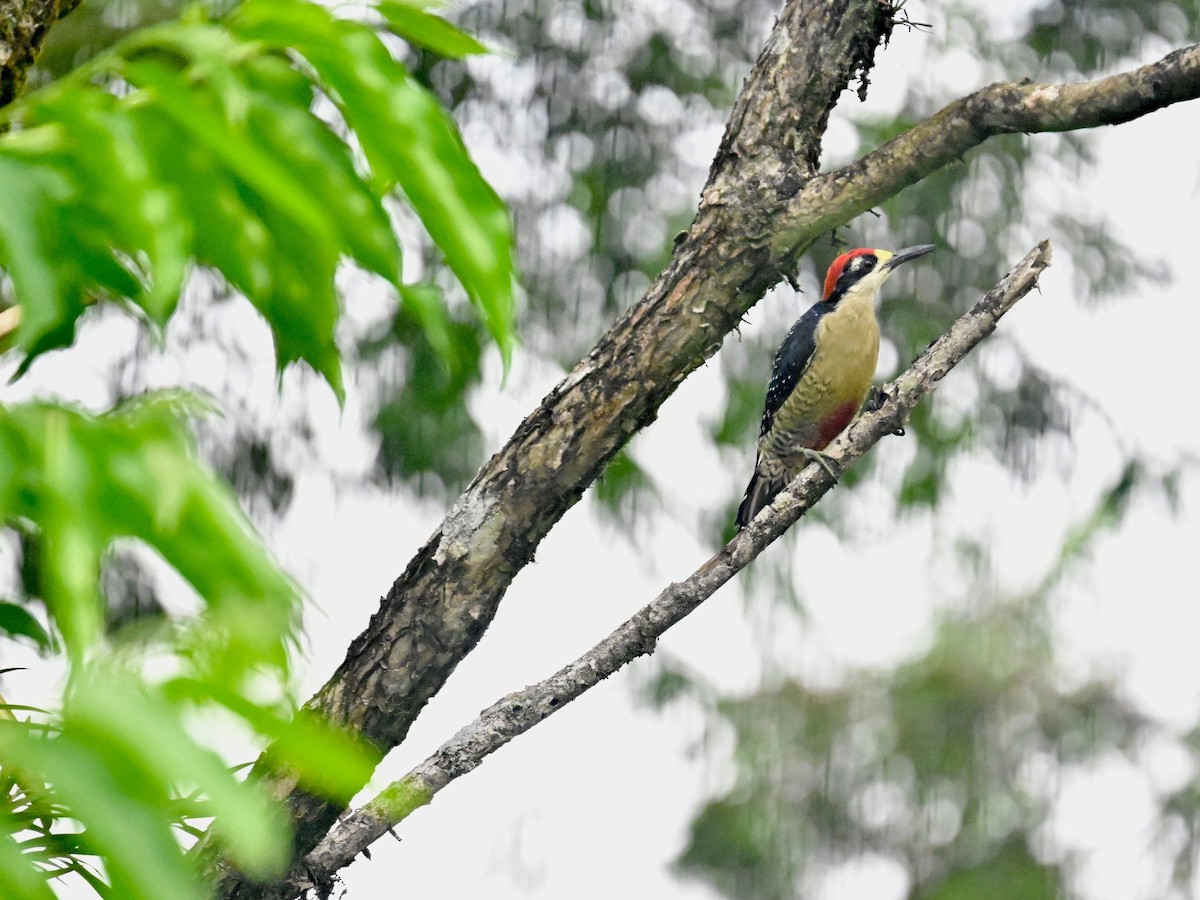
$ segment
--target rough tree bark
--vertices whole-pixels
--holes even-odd
[[[33,64],[53,23],[79,5],[80,0],[0,0],[0,109],[12,102],[23,88],[29,69]]]
[[[996,84],[952,105],[890,144],[837,172],[817,175],[820,144],[829,112],[855,75],[864,83],[877,45],[889,37],[898,9],[886,0],[788,0],[736,104],[691,227],[678,243],[671,263],[636,304],[529,416],[501,450],[487,463],[392,587],[332,678],[308,703],[308,709],[388,750],[403,740],[416,716],[484,632],[514,575],[530,561],[539,543],[631,436],[654,419],[659,407],[686,375],[714,353],[745,311],[795,266],[795,261],[818,237],[961,155],[994,133],[1056,131],[1119,122],[1200,94],[1200,46],[1189,47],[1137,71],[1082,85]],[[271,770],[261,759],[255,773],[287,800],[295,827],[294,858],[301,859],[325,836],[341,811],[338,805],[303,792],[289,773]],[[253,885],[219,858],[211,845],[201,847],[225,897],[288,897],[286,884]]]

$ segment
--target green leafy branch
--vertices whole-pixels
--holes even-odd
[[[403,283],[392,206],[402,194],[438,248],[508,363],[513,344],[515,258],[509,213],[471,160],[449,115],[391,53],[389,33],[451,57],[482,51],[482,45],[416,4],[382,2],[368,24],[303,0],[250,0],[222,17],[195,6],[181,20],[137,30],[80,69],[0,112],[0,299],[0,341],[22,352],[19,377],[41,353],[72,344],[81,318],[95,302],[116,302],[161,335],[193,275],[206,272],[249,300],[272,328],[278,370],[303,360],[342,398],[342,360],[334,337],[341,309],[335,278],[348,263],[391,283],[444,359],[451,351],[443,295]],[[286,678],[298,624],[300,591],[263,546],[228,485],[198,459],[187,422],[198,401],[167,391],[97,414],[61,402],[0,406],[0,522],[21,534],[26,597],[0,603],[0,630],[50,653],[64,647],[69,670],[62,707],[49,712],[5,703],[0,711],[0,895],[44,900],[57,877],[77,875],[102,896],[200,899],[209,893],[182,847],[201,832],[190,820],[212,819],[211,831],[241,871],[268,878],[288,862],[291,835],[275,801],[256,780],[240,781],[219,754],[195,737],[194,719],[229,721],[272,745],[271,764],[309,792],[345,803],[378,762],[377,751],[296,708]],[[139,541],[183,578],[203,603],[196,617],[172,621],[125,644],[106,632],[100,576],[115,541]],[[46,625],[30,608],[44,602]]]
[[[195,7],[184,20],[139,30],[70,76],[26,98],[5,112],[12,131],[0,140],[0,262],[24,311],[15,342],[26,354],[23,369],[40,353],[69,344],[86,306],[101,299],[123,302],[160,329],[173,313],[186,280],[196,266],[212,271],[252,302],[272,328],[279,368],[303,359],[341,396],[343,374],[334,335],[340,309],[334,278],[343,259],[380,276],[405,295],[399,246],[386,203],[400,189],[486,324],[507,365],[514,341],[514,266],[509,212],[473,164],[447,111],[395,59],[376,28],[303,0],[249,0],[225,18],[211,18]],[[454,55],[478,52],[482,46],[418,7],[389,2],[379,9],[395,32]],[[313,110],[318,95],[330,99],[347,131],[343,136]]]

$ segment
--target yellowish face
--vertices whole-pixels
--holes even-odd
[[[892,270],[888,263],[895,254],[891,251],[879,249],[872,252],[877,261],[872,269],[861,277],[858,281],[849,288],[846,295],[873,296],[887,279]]]

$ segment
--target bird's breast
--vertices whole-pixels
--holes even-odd
[[[817,327],[813,358],[792,392],[776,414],[771,432],[763,436],[762,449],[779,456],[788,456],[798,448],[823,449],[849,422],[860,407],[873,381],[879,350],[879,329],[871,297],[846,299],[837,308],[822,317]]]

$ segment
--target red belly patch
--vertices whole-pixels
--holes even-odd
[[[818,431],[817,439],[810,449],[822,450],[847,426],[857,412],[858,404],[850,403],[844,403],[836,408],[831,414],[822,421]]]

